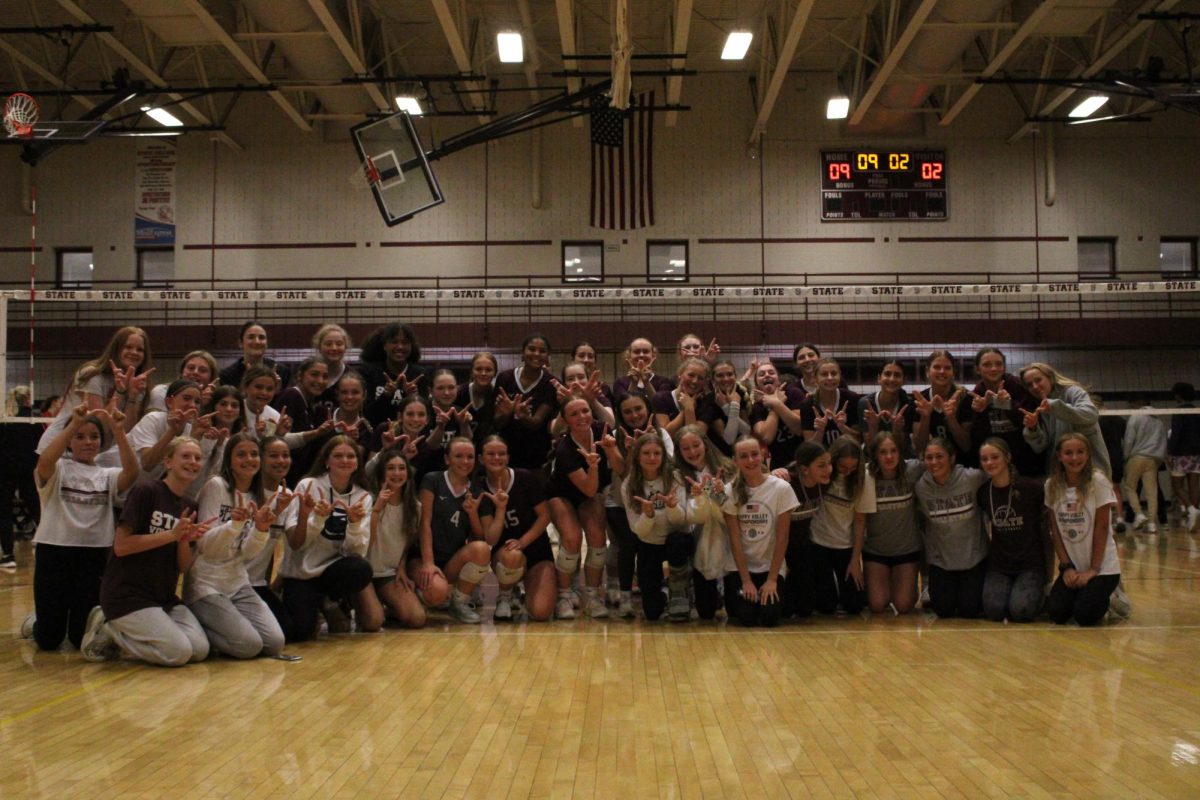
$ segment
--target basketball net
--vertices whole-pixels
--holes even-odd
[[[367,157],[349,177],[348,179],[352,186],[358,189],[367,189],[379,185],[381,181],[380,175],[371,158]]]
[[[38,104],[30,95],[18,92],[9,96],[5,103],[3,120],[5,129],[9,136],[27,138],[32,135],[33,127],[37,122],[40,114]]]

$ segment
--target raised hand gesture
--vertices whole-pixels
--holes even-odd
[[[172,531],[176,541],[187,542],[195,541],[202,537],[207,531],[212,520],[199,524],[195,523],[196,511],[186,511],[180,517]]]
[[[598,468],[600,460],[600,456],[596,449],[596,445],[594,441],[587,449],[581,448],[576,449],[583,457],[586,463],[588,471]]]
[[[519,393],[518,393],[513,401],[513,414],[514,418],[519,419],[525,418],[530,416],[530,406],[531,402],[529,398]]]
[[[640,506],[641,513],[646,517],[653,518],[655,514],[655,506],[653,500],[634,495],[631,499]]]
[[[833,422],[839,427],[843,427],[847,425],[847,409],[849,401],[846,401],[838,412],[833,417]]]
[[[971,408],[974,413],[981,413],[987,409],[991,399],[996,395],[989,389],[984,395],[980,395],[973,391],[967,393],[971,399]]]
[[[278,515],[271,502],[266,502],[253,513],[255,530],[265,532],[269,531],[271,526],[275,521]]]
[[[231,521],[239,525],[244,523],[253,516],[258,509],[252,501],[248,506],[241,504],[241,496],[238,492],[238,504],[231,509],[230,515]]]
[[[323,497],[314,499],[314,505],[313,510],[316,516],[328,518],[334,510],[334,505]]]
[[[496,416],[506,416],[512,413],[514,409],[514,402],[503,388],[496,391],[494,408]]]
[[[367,515],[366,504],[369,495],[364,493],[362,497],[356,502],[351,505],[347,506],[339,500],[339,501],[345,509],[350,523],[353,524],[360,522]]]
[[[477,496],[472,494],[469,488],[464,495],[462,502],[462,510],[469,514],[473,514],[478,512],[479,504],[479,500],[482,495]]]
[[[690,492],[693,497],[699,497],[703,495],[705,491],[705,483],[699,482],[689,477],[684,476],[685,481],[690,485]]]
[[[721,350],[716,338],[714,337],[710,342],[704,353],[703,357],[710,365],[715,363],[718,360]]]
[[[303,517],[307,517],[313,514],[316,510],[318,502],[313,496],[307,492],[295,496],[298,497],[298,508],[300,513]]]
[[[916,405],[917,412],[921,419],[929,419],[935,409],[933,403],[920,392],[913,393],[913,400]]]
[[[274,434],[281,437],[284,436],[291,431],[292,421],[285,407],[280,413],[279,419],[276,421]]]
[[[417,393],[419,388],[419,382],[423,379],[424,375],[418,375],[412,382],[405,379],[404,375],[399,375],[396,380],[401,387],[404,395],[409,395]],[[392,393],[395,393],[393,388]]]
[[[678,503],[678,495],[673,492],[669,494],[656,493],[655,498],[656,500],[660,500],[666,508],[673,509],[677,507]]]
[[[556,379],[551,378],[551,382],[556,392],[556,396],[559,404],[563,405],[574,396],[572,390]]]

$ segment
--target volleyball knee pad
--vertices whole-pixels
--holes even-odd
[[[580,561],[580,553],[569,553],[561,545],[555,558],[555,565],[558,571],[569,575],[575,573],[578,569]]]
[[[468,561],[461,569],[459,573],[459,579],[468,583],[477,584],[481,582],[490,570],[489,566]]]
[[[600,547],[589,547],[585,560],[585,566],[588,568],[599,569],[604,568],[606,564],[608,547],[602,546]]]
[[[524,565],[517,567],[511,567],[507,566],[501,562],[497,562],[493,568],[498,580],[501,585],[511,585],[517,583],[523,576],[525,572]]]

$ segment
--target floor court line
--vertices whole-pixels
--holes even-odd
[[[78,688],[18,713],[0,718],[0,727],[22,721],[63,703],[67,702],[102,686],[110,684],[141,671],[144,667],[138,666],[123,671],[119,673],[91,681]]]
[[[1098,646],[1078,640],[1068,641],[1068,646],[1074,649],[1091,655],[1103,661],[1107,661],[1125,671],[1137,673],[1158,683],[1170,686],[1191,695],[1200,696],[1200,687],[1195,686],[1176,679]]]

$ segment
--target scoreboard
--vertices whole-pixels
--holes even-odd
[[[821,221],[894,220],[898,221],[945,220],[948,216],[945,151],[861,149],[857,150],[829,150],[821,152]]]

